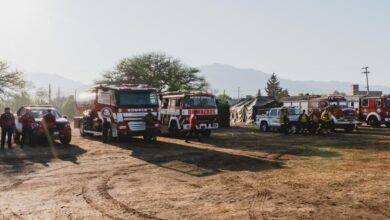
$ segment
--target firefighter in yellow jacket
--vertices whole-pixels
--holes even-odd
[[[309,120],[310,120],[308,115],[307,115],[305,110],[303,110],[299,117],[298,122],[299,126],[299,129],[301,133],[307,133],[309,128],[308,123],[309,125]]]
[[[324,132],[328,133],[331,128],[332,119],[332,115],[330,111],[329,112],[329,108],[327,108],[322,112],[321,117],[321,126]]]
[[[288,108],[283,108],[281,109],[280,118],[280,124],[281,132],[287,135],[289,130],[289,113],[287,109]]]

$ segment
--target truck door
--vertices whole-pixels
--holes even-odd
[[[280,119],[279,114],[280,116],[280,110],[278,109],[272,109],[269,114],[269,119],[271,128],[272,127],[276,127],[280,126]]]
[[[367,98],[362,98],[361,101],[361,105],[360,103],[361,108],[360,109],[359,114],[363,116],[365,120],[365,116],[366,118],[369,112],[368,110],[369,106],[369,99]]]

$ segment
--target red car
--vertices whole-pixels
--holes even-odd
[[[16,126],[15,139],[19,140],[20,136],[22,132],[22,125],[19,121],[19,118],[25,113],[26,109],[30,109],[35,121],[32,126],[33,132],[32,136],[34,141],[45,139],[46,137],[45,131],[42,122],[43,117],[47,114],[49,108],[52,112],[56,119],[56,124],[53,133],[53,139],[60,140],[61,143],[66,145],[70,143],[71,139],[71,127],[69,122],[66,116],[62,116],[54,107],[50,106],[25,106],[20,108],[17,112],[16,122]]]

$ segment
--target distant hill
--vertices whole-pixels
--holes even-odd
[[[237,68],[229,65],[221,64],[212,64],[208,65],[200,66],[200,75],[205,76],[210,85],[211,89],[221,93],[225,90],[227,94],[233,97],[237,97],[237,92],[239,86],[240,88],[240,96],[251,95],[257,94],[258,89],[261,89],[262,94],[265,95],[265,91],[266,83],[271,75],[258,70]],[[25,77],[28,81],[32,82],[35,88],[47,88],[50,83],[52,87],[53,96],[57,95],[58,87],[61,91],[61,94],[68,95],[73,95],[75,90],[79,92],[84,90],[90,86],[90,85],[55,74],[39,72],[31,72],[25,73]],[[287,88],[292,95],[300,93],[321,94],[329,94],[336,90],[349,94],[351,90],[351,82],[345,82],[331,81],[327,82],[313,81],[298,81],[288,80],[280,78],[281,85],[283,88]],[[390,87],[382,86],[370,86],[372,90],[378,90],[382,91],[386,94],[390,94]],[[361,85],[361,89],[364,90],[365,86]]]
[[[204,76],[209,83],[212,90],[216,90],[221,94],[225,89],[225,93],[233,97],[237,97],[238,87],[240,87],[240,96],[251,95],[257,94],[258,89],[261,89],[262,94],[265,94],[266,83],[271,75],[272,74],[265,73],[259,70],[251,69],[243,69],[223,64],[212,64],[208,65],[200,66],[200,75]],[[316,94],[328,94],[332,93],[336,90],[340,92],[350,93],[352,82],[348,82],[330,81],[326,82],[316,81],[296,81],[279,78],[283,88],[287,88],[291,94],[305,93]],[[390,87],[382,86],[377,86],[370,86],[372,90],[380,90],[387,94],[390,93]],[[361,85],[359,86],[364,90],[365,86]]]
[[[48,88],[50,83],[52,90],[53,96],[57,95],[58,89],[59,88],[62,95],[73,95],[76,89],[79,92],[88,88],[88,85],[81,82],[70,79],[56,74],[47,73],[39,72],[27,72],[29,73],[24,73],[25,79],[32,83],[34,87],[33,89],[42,88]]]

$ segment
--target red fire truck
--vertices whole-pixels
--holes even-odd
[[[154,114],[157,120],[152,132],[155,136],[161,130],[158,121],[158,97],[156,89],[150,87],[146,85],[123,85],[119,86],[109,85],[100,85],[94,87],[78,96],[76,100],[78,113],[82,116],[74,117],[74,124],[75,128],[79,128],[81,136],[90,135],[101,135],[103,141],[108,141],[114,138],[142,135],[146,138],[151,138],[145,136],[145,124],[144,117],[149,109]]]
[[[218,128],[218,111],[215,98],[211,93],[196,91],[191,92],[168,92],[160,95],[161,102],[161,106],[160,110],[161,114],[161,132],[170,134],[176,137],[179,133],[190,130],[189,121],[190,115],[195,111],[197,112],[198,124],[197,129],[199,130],[203,137],[208,137],[211,135],[211,131]]]
[[[371,97],[365,96],[367,97],[361,97],[359,101],[359,120],[366,122],[373,127],[378,127],[382,124],[384,124],[388,127],[390,127],[390,96],[385,96]]]
[[[284,106],[289,107],[299,107],[307,111],[307,112],[312,111],[320,117],[321,113],[325,108],[329,108],[332,115],[333,123],[333,128],[341,128],[349,132],[353,131],[354,129],[359,123],[357,119],[357,113],[353,108],[349,108],[345,97],[333,95],[329,96],[325,96],[311,95],[299,100],[286,100],[282,102],[284,102]]]

